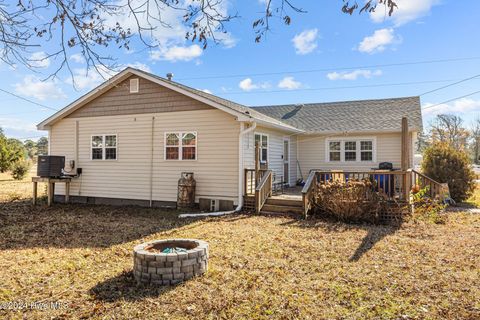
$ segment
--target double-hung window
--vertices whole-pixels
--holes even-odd
[[[260,150],[260,162],[262,163],[266,163],[268,160],[268,135],[259,133],[256,133],[255,136],[255,145],[257,145],[258,143]]]
[[[374,151],[375,139],[373,138],[368,139],[366,138],[360,138],[356,139],[352,138],[348,138],[344,139],[329,139],[326,144],[327,148],[326,159],[327,162],[370,162],[374,161],[375,157],[375,149]]]
[[[117,135],[113,134],[108,135],[93,135],[91,138],[91,160],[117,160]]]
[[[197,132],[169,132],[165,134],[165,160],[197,160]]]

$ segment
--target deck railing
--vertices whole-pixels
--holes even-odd
[[[316,171],[311,171],[308,177],[302,190],[302,194],[303,212],[305,218],[307,218],[309,212],[312,208],[313,204],[313,197],[315,193],[316,189],[318,185],[317,180],[318,180]]]
[[[417,186],[421,189],[428,188],[427,193],[431,198],[436,198],[443,199],[449,195],[449,189],[448,184],[444,183],[440,183],[417,171],[413,169],[409,170],[411,176],[412,186]]]
[[[263,176],[255,190],[255,210],[257,214],[260,213],[260,212],[262,208],[269,196],[271,196],[272,192],[273,177],[272,172],[271,170],[266,170],[263,175]]]
[[[314,201],[313,196],[318,185],[322,183],[339,181],[337,182],[347,183],[350,181],[357,181],[366,180],[371,182],[371,186],[374,191],[379,193],[386,201],[410,202],[410,191],[412,187],[412,181],[417,181],[412,178],[411,171],[389,171],[385,170],[363,171],[322,171],[312,170],[309,175],[302,191],[303,207],[305,218],[313,207]],[[435,185],[434,190],[437,190],[439,184],[431,179],[428,181]]]
[[[255,195],[255,190],[257,185],[260,181],[264,175],[267,170],[263,169],[260,169],[258,173],[258,177],[257,177],[255,169],[245,169],[244,174],[244,195],[248,196],[252,196]]]

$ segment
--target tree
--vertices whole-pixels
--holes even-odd
[[[37,142],[37,154],[40,155],[48,155],[48,138],[44,137],[41,137]]]
[[[416,146],[416,152],[423,153],[425,149],[429,146],[430,142],[430,139],[428,135],[426,135],[423,131],[418,133],[417,141]]]
[[[474,123],[471,131],[472,143],[472,150],[473,160],[475,164],[480,164],[480,118],[477,118]]]
[[[4,134],[2,129],[0,127],[0,172],[5,172],[11,169],[14,163],[20,160],[25,158],[26,150],[21,141],[13,138],[8,139]]]
[[[37,154],[37,145],[34,141],[30,140],[26,140],[25,142],[24,140],[24,146],[27,151],[28,158],[30,159],[34,159],[34,158]]]
[[[468,141],[470,134],[468,130],[463,127],[463,119],[459,116],[448,114],[440,114],[433,120],[431,124],[430,134],[432,142],[439,142],[446,143],[456,149],[465,150],[468,145]]]
[[[200,43],[205,50],[209,41],[216,43],[221,42],[222,37],[227,31],[225,24],[238,17],[238,14],[229,14],[224,0],[54,0],[17,0],[10,3],[0,2],[0,59],[11,65],[19,63],[31,69],[39,68],[48,59],[55,61],[55,70],[49,77],[55,77],[62,69],[68,69],[74,82],[73,74],[69,61],[69,57],[80,52],[85,60],[87,70],[93,69],[102,75],[108,70],[116,70],[115,59],[110,55],[112,48],[127,49],[136,44],[148,49],[156,48],[162,45],[157,33],[162,28],[171,28],[168,18],[172,13],[180,15],[185,31],[186,39]],[[290,25],[292,20],[291,13],[306,13],[294,3],[298,0],[265,0],[265,10],[252,23],[256,42],[261,41],[270,29],[271,18],[277,18],[286,25]],[[368,0],[359,6],[356,0],[343,0],[341,11],[347,14],[373,12],[378,5],[388,8],[388,14],[392,15],[397,6],[394,0]],[[45,48],[45,42],[49,42],[50,52],[40,55],[32,55],[32,50]]]
[[[469,197],[475,188],[475,183],[474,181],[475,175],[471,167],[470,160],[466,151],[454,147],[450,144],[445,142],[435,142],[425,150],[423,155],[422,168],[423,173],[433,179],[441,183],[448,183],[451,197],[458,202],[463,201]]]
[[[4,172],[7,171],[10,165],[8,161],[9,155],[9,151],[7,141],[7,139],[4,134],[2,128],[0,128],[0,172]]]

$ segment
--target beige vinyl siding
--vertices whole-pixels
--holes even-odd
[[[283,176],[283,145],[284,137],[290,137],[290,173],[291,183],[294,183],[296,179],[296,170],[294,164],[296,164],[296,140],[295,136],[288,133],[259,126],[251,133],[244,137],[244,162],[245,168],[255,168],[255,133],[264,134],[268,135],[268,161],[269,169],[273,170],[278,177]]]
[[[185,111],[214,109],[214,108],[189,97],[140,77],[135,76],[131,76],[92,101],[83,106],[69,115],[68,118],[121,115]],[[136,93],[130,93],[130,79],[139,79],[139,91]]]
[[[240,125],[232,116],[215,109],[204,110],[146,114],[72,118],[63,119],[52,127],[51,138],[52,154],[65,155],[68,160],[74,159],[75,121],[78,120],[79,144],[77,167],[84,168],[81,178],[72,180],[71,195],[149,200],[152,116],[154,119],[153,200],[164,201],[177,201],[177,183],[182,171],[194,172],[197,183],[196,198],[203,197],[232,200],[237,204],[238,174],[238,138]],[[164,160],[164,132],[178,132],[181,131],[197,131],[197,161],[180,161]],[[117,160],[91,160],[90,139],[93,134],[117,134]],[[56,194],[64,194],[63,188],[59,185]]]
[[[377,134],[370,134],[362,135],[356,134],[351,136],[354,138],[362,138],[360,137],[370,138],[374,137],[376,140],[376,162],[326,162],[326,139],[333,139],[337,138],[342,139],[348,138],[350,136],[334,136],[308,135],[298,136],[298,158],[304,180],[311,169],[328,170],[369,170],[378,167],[379,162],[392,162],[395,168],[400,168],[401,164],[401,133],[379,133]],[[412,147],[416,141],[412,135]]]

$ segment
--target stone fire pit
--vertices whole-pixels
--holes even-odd
[[[208,243],[204,241],[192,239],[169,239],[149,242],[135,246],[134,251],[134,277],[138,283],[161,285],[165,286],[174,285],[198,275],[204,274],[207,270],[208,266]]]

